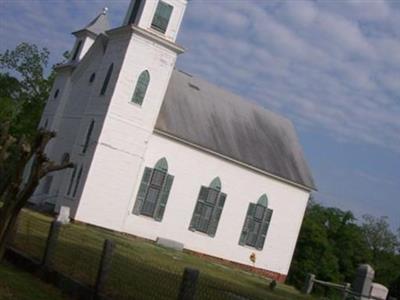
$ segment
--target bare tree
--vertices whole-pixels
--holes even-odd
[[[73,164],[68,161],[63,161],[60,165],[49,160],[45,153],[46,146],[51,139],[55,137],[55,133],[40,128],[32,142],[28,142],[23,136],[18,139],[14,138],[9,131],[10,127],[8,123],[0,125],[0,174],[10,174],[12,169],[12,174],[8,176],[0,191],[0,200],[3,204],[0,209],[0,261],[3,258],[7,242],[13,230],[14,225],[21,210],[26,204],[38,185],[41,178],[52,172],[73,167]],[[24,171],[27,163],[31,161],[31,166],[27,176],[24,181]]]

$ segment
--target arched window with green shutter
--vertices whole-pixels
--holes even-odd
[[[113,62],[109,67],[106,74],[101,90],[100,95],[105,95],[110,79],[113,71]]]
[[[243,227],[239,241],[240,245],[253,247],[259,250],[263,249],[264,244],[271,220],[273,211],[268,208],[268,199],[266,194],[262,194],[258,199],[257,203],[249,203],[245,221]]]
[[[192,217],[189,228],[189,230],[193,231],[197,231],[205,233],[212,237],[215,236],[218,225],[226,199],[226,194],[221,191],[222,186],[220,178],[216,176],[211,182],[208,187],[206,186],[201,186],[195,208]]]
[[[134,93],[131,100],[132,102],[137,104],[142,105],[150,80],[150,76],[149,72],[146,70],[139,75],[134,92]]]
[[[157,221],[161,221],[163,217],[174,177],[170,174],[168,174],[168,164],[166,158],[162,158],[155,164],[154,168],[145,167],[133,210],[133,214],[147,216],[153,218]]]

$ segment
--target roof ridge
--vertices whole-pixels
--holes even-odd
[[[234,101],[236,100],[230,100],[236,98],[237,103],[238,101],[242,102],[251,107],[257,110],[261,109],[265,111],[273,116],[282,120],[284,120],[289,123],[293,126],[292,122],[288,117],[284,116],[277,112],[273,111],[254,100],[243,96],[233,92],[220,85],[208,81],[201,77],[187,72],[180,69],[176,69],[174,70],[188,77],[190,81],[194,81],[193,84],[195,84],[197,80],[201,83],[212,86],[222,92],[234,96],[234,98],[229,98],[229,100]]]

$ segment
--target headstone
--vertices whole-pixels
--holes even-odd
[[[373,297],[375,298],[373,299],[379,299],[383,300],[387,299],[388,292],[388,288],[385,287],[385,286],[378,283],[372,283],[371,292],[370,296]]]
[[[57,221],[63,224],[64,225],[69,223],[70,221],[70,208],[66,206],[61,206],[59,213],[57,217]]]
[[[370,291],[371,293],[372,282],[374,278],[374,273],[375,273],[371,266],[367,264],[363,264],[358,267],[358,268],[356,272],[356,275],[352,285],[352,290],[356,293],[362,295],[360,299],[365,300],[369,299]]]
[[[171,248],[178,251],[182,251],[184,247],[184,244],[176,241],[164,238],[158,237],[156,241],[157,244],[164,247]]]

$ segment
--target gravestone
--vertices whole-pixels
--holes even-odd
[[[178,251],[182,251],[184,247],[184,244],[176,241],[164,238],[158,237],[156,241],[156,245],[157,244],[161,246],[173,249]]]
[[[366,300],[370,298],[369,297],[371,290],[372,286],[372,282],[374,278],[374,273],[375,273],[373,269],[370,265],[366,264],[361,264],[358,268],[356,272],[356,275],[352,285],[352,290],[356,293],[363,295],[359,298],[362,300]]]
[[[381,284],[377,283],[372,283],[371,292],[371,297],[373,297],[376,299],[384,300],[387,299],[388,293],[388,288]]]
[[[63,224],[64,225],[69,223],[70,221],[70,208],[66,206],[61,206],[60,209],[59,213],[57,217],[57,221]]]

